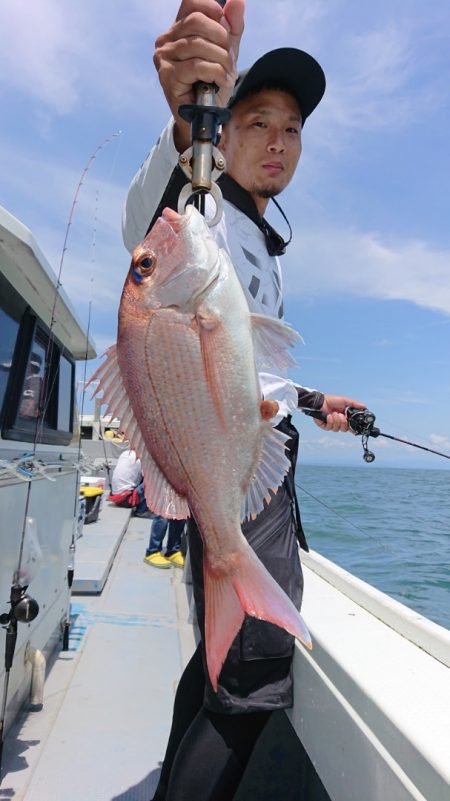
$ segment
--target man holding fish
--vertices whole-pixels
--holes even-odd
[[[238,79],[235,67],[244,26],[244,0],[227,0],[223,7],[214,0],[182,0],[175,23],[157,39],[154,62],[173,117],[131,184],[124,213],[124,242],[134,256],[120,305],[118,342],[100,376],[106,401],[128,427],[128,436],[142,460],[148,505],[157,513],[178,519],[190,515],[188,535],[201,644],[179,681],[169,742],[155,801],[232,801],[254,745],[273,710],[292,706],[292,661],[295,636],[311,648],[310,636],[298,612],[304,588],[297,544],[307,548],[298,513],[293,482],[299,436],[290,418],[298,406],[323,412],[325,431],[347,431],[346,406],[365,407],[353,399],[295,386],[284,374],[292,361],[287,349],[299,338],[283,321],[282,275],[278,258],[287,246],[263,217],[269,201],[289,184],[301,155],[301,128],[324,94],[325,80],[319,63],[302,51],[286,47],[266,54]],[[191,126],[178,114],[179,105],[195,102],[192,86],[198,81],[217,84],[217,103],[231,108],[231,119],[223,127],[219,147],[226,160],[226,173],[219,182],[224,198],[223,218],[209,230],[200,214],[191,207],[183,217],[174,212],[184,181],[177,159],[191,144]],[[207,199],[206,216],[213,206]]]

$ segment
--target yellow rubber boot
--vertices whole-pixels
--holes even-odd
[[[178,551],[165,558],[174,566],[180,568],[184,568],[185,559],[180,551]]]
[[[163,569],[167,569],[171,567],[171,562],[160,552],[156,552],[151,554],[144,557],[144,562],[149,565],[158,568]]]

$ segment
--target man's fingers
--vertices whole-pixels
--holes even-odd
[[[156,41],[156,47],[161,47],[168,42],[172,41],[175,42],[186,37],[194,35],[202,39],[213,42],[221,47],[226,51],[229,49],[230,45],[228,32],[223,26],[203,14],[195,12],[184,18],[174,23],[168,31],[159,35]]]
[[[220,22],[223,12],[221,5],[215,0],[182,0],[176,19],[178,21],[183,19],[194,12],[199,12],[218,22]]]
[[[224,16],[229,27],[230,43],[233,50],[236,62],[238,57],[240,41],[244,30],[244,20],[245,4],[244,0],[228,0],[224,8]]]
[[[213,72],[210,67],[207,74],[203,73],[194,76],[194,80],[215,81],[221,86],[232,84],[233,81],[222,78],[217,82],[217,78],[223,75],[234,76],[234,57],[230,50],[229,38],[227,33],[222,27],[213,22],[203,15],[192,15],[187,19],[175,24],[172,29],[158,37],[155,44],[154,62],[158,73],[163,62],[186,62],[190,60],[197,60],[197,63],[210,62],[213,67]]]
[[[326,423],[315,419],[315,423],[323,430],[333,432],[347,432],[349,428],[347,418],[342,414],[337,412],[327,413],[327,419]]]
[[[192,86],[196,81],[201,80],[207,83],[214,83],[219,86],[232,88],[235,78],[218,65],[210,62],[206,62],[196,59],[189,59],[186,61],[181,61],[161,60],[158,67],[159,75],[162,86],[170,86],[171,97],[176,98],[183,98],[183,102],[193,102],[194,99]]]
[[[233,75],[233,61],[229,53],[225,52],[222,48],[213,42],[208,42],[194,35],[181,39],[176,42],[167,42],[164,46],[159,48],[155,53],[154,60],[158,70],[161,62],[185,62],[192,61],[209,63],[213,68],[217,67],[219,71]],[[199,76],[202,80],[206,80],[206,76]]]

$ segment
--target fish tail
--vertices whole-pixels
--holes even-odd
[[[235,569],[231,572],[219,575],[209,567],[206,560],[204,566],[205,588],[205,623],[206,657],[209,676],[214,690],[217,691],[218,678],[230,647],[244,621],[245,614],[273,623],[286,630],[299,640],[310,650],[312,649],[311,637],[304,621],[297,609],[281,587],[269,573],[249,545],[245,543],[246,547],[236,555]]]

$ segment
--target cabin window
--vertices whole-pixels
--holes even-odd
[[[23,302],[20,304],[20,297],[13,289],[3,276],[0,274],[0,389],[0,412],[2,411],[9,379],[13,363],[13,357],[16,345],[23,309]]]
[[[67,444],[72,440],[74,404],[74,363],[58,342],[50,338],[49,331],[27,310],[23,316],[21,327],[14,355],[15,370],[7,392],[5,422],[2,433],[3,437],[8,439],[62,445]]]

